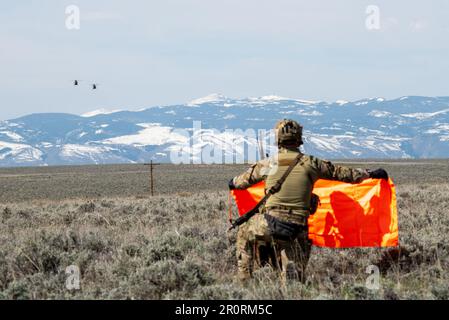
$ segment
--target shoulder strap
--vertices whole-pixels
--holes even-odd
[[[269,197],[273,194],[279,191],[282,185],[288,176],[295,166],[299,163],[301,159],[304,155],[300,153],[294,160],[280,179],[276,183],[273,187],[271,187],[265,195],[254,208],[250,210],[246,213],[238,218],[237,220],[233,222],[229,230],[230,230],[246,222],[247,221],[258,212],[260,207],[265,204]]]
[[[278,181],[277,181],[275,185],[270,188],[267,193],[267,194],[271,195],[278,192],[281,188],[286,179],[293,169],[300,161],[303,158],[304,154],[299,153],[292,163],[291,163],[287,169]]]

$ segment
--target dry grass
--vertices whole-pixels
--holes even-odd
[[[42,183],[43,188],[26,193],[31,188],[18,175],[37,173],[30,168],[28,172],[1,170],[0,183],[7,181],[9,187],[15,187],[14,191],[8,190],[8,199],[3,193],[0,208],[0,297],[8,299],[174,299],[178,298],[209,299],[400,299],[408,298],[449,299],[449,240],[449,202],[448,161],[407,165],[397,164],[383,165],[391,172],[397,183],[401,248],[395,249],[356,249],[334,250],[314,248],[308,270],[308,281],[305,285],[294,283],[285,288],[280,287],[276,273],[268,269],[259,270],[254,280],[244,287],[234,280],[236,265],[234,254],[235,232],[227,233],[226,209],[227,205],[226,177],[240,171],[241,167],[221,167],[222,171],[200,168],[189,168],[190,172],[184,176],[182,170],[166,170],[166,184],[159,178],[158,184],[163,194],[148,199],[142,191],[132,196],[129,191],[123,195],[117,194],[118,182],[106,189],[107,182],[113,180],[102,171],[82,173],[82,167],[76,167],[80,174],[72,174],[66,186],[78,186],[90,179],[94,186],[86,186],[82,199],[69,199],[73,193],[65,189],[61,178],[54,187],[60,187],[50,197],[51,182]],[[65,267],[76,264],[81,269],[81,290],[70,291],[65,288]],[[370,290],[365,287],[367,265],[378,265],[381,271],[381,286],[379,290]],[[137,183],[141,178],[118,174],[125,186]],[[99,185],[103,186],[100,196],[88,195]],[[45,169],[45,179],[57,179],[50,169]],[[63,175],[69,174],[70,167],[63,169]]]

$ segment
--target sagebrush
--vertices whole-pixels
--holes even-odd
[[[8,299],[285,299],[449,299],[449,240],[449,186],[447,169],[448,163],[443,161],[436,164],[431,162],[422,164],[389,164],[387,168],[397,183],[400,238],[400,247],[387,249],[346,249],[336,250],[313,248],[312,255],[307,271],[308,279],[305,284],[293,283],[286,287],[280,287],[278,273],[268,268],[258,270],[253,280],[243,286],[236,281],[235,232],[227,232],[227,196],[225,175],[239,172],[243,167],[227,168],[224,173],[210,176],[202,175],[200,167],[179,186],[183,171],[173,169],[173,177],[168,178],[163,194],[152,197],[126,194],[121,196],[112,191],[109,197],[106,189],[98,190],[101,195],[72,199],[68,197],[38,197],[30,200],[28,195],[17,195],[17,199],[3,197],[0,207],[0,298]],[[65,269],[72,264],[78,266],[81,272],[81,290],[68,290],[65,285],[66,278]],[[381,274],[380,290],[370,290],[365,285],[368,265],[379,266]],[[25,192],[27,187],[9,173],[7,178],[9,185],[15,182],[19,187],[15,192]],[[102,180],[102,176],[91,174],[90,178]],[[74,175],[68,185],[77,184]],[[55,194],[64,195],[64,190],[55,190]],[[206,179],[205,188],[200,182]],[[58,186],[65,186],[61,180]],[[38,188],[32,194],[39,194]],[[216,188],[206,187],[215,184]]]

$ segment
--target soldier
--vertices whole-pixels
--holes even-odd
[[[361,169],[355,169],[335,165],[328,161],[322,160],[312,156],[302,154],[298,148],[303,144],[302,135],[302,127],[296,121],[283,119],[275,125],[275,134],[278,147],[278,154],[274,157],[262,160],[254,164],[244,173],[230,180],[229,189],[244,189],[265,179],[265,189],[270,190],[282,176],[289,166],[299,155],[300,160],[287,177],[280,190],[269,198],[262,209],[246,223],[239,227],[236,244],[237,249],[238,277],[242,282],[250,278],[255,267],[259,267],[268,262],[274,267],[281,271],[281,278],[284,284],[288,279],[294,279],[305,282],[305,270],[309,259],[311,248],[311,242],[308,237],[308,218],[310,214],[312,192],[314,184],[318,179],[336,180],[351,183],[358,183],[367,178],[378,178],[389,179],[386,170],[378,169],[373,171]]]

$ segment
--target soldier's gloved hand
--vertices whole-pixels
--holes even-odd
[[[233,190],[236,189],[234,182],[234,179],[231,179],[228,184],[229,188],[229,190]]]
[[[368,170],[368,171],[370,178],[377,179],[383,179],[388,180],[389,178],[388,174],[384,169],[380,168],[379,169],[373,170]]]

